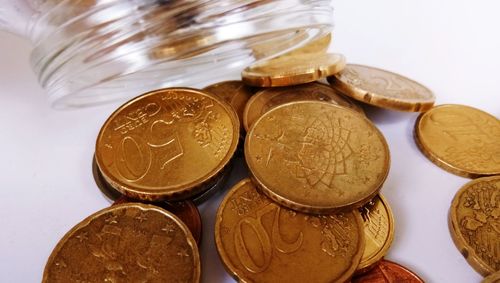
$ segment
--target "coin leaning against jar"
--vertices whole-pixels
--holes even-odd
[[[210,93],[190,88],[167,88],[146,93],[124,104],[110,116],[103,126],[97,138],[95,155],[97,164],[106,182],[125,195],[132,198],[150,201],[165,200],[174,201],[187,199],[208,189],[218,180],[224,170],[229,164],[235,152],[239,137],[239,124],[237,115],[231,107],[221,99]]]
[[[299,211],[313,213],[327,213],[360,207],[369,201],[378,193],[388,174],[390,161],[389,149],[384,137],[376,127],[363,115],[353,110],[329,103],[314,101],[301,101],[284,104],[272,109],[259,118],[253,125],[247,135],[245,143],[245,157],[251,175],[257,186],[269,197],[286,207]]]
[[[153,281],[164,282],[173,282],[178,281],[195,283],[200,281],[200,259],[195,240],[184,223],[171,213],[156,206],[134,203],[130,203],[108,207],[89,216],[70,230],[59,242],[49,257],[44,272],[42,282],[110,282],[125,281],[136,282],[141,279],[148,278]]]
[[[215,228],[215,239],[217,251],[228,273],[241,282],[345,282],[352,276],[361,258],[364,247],[364,240],[363,223],[358,210],[343,213],[324,215],[311,215],[293,211],[282,207],[258,191],[250,179],[244,179],[234,186],[226,195],[217,212]]]

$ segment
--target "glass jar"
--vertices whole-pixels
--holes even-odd
[[[123,0],[8,0],[0,8],[0,28],[19,34],[30,39],[34,46],[31,56],[31,63],[41,85],[47,90],[54,107],[77,107],[118,100],[124,100],[150,90],[170,86],[184,86],[201,87],[225,77],[239,75],[242,69],[256,60],[272,57],[301,46],[314,39],[326,35],[333,27],[332,8],[328,0]]]

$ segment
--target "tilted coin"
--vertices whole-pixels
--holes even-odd
[[[340,94],[329,86],[315,82],[296,86],[286,87],[267,88],[258,92],[248,100],[244,109],[243,116],[243,125],[247,131],[256,120],[266,112],[275,107],[288,102],[309,100],[322,101],[328,102],[353,109],[364,114],[363,110],[349,99]]]
[[[272,109],[259,118],[250,129],[245,142],[245,156],[252,178],[265,194],[286,207],[304,212],[323,213],[359,207],[366,203],[378,193],[388,174],[390,159],[388,146],[382,134],[368,119],[358,112],[326,102],[308,101],[302,101],[284,104]]]
[[[390,206],[384,197],[379,193],[374,199],[359,209],[364,222],[365,242],[365,247],[361,261],[357,269],[357,273],[362,273],[370,269],[384,257],[391,245],[394,237],[394,220]]]
[[[213,185],[232,158],[237,147],[239,135],[239,125],[237,116],[233,109],[219,98],[207,92],[186,88],[169,88],[149,92],[126,103],[111,115],[102,128],[96,141],[96,162],[107,183],[122,193],[132,198],[152,201],[163,200],[182,200],[201,193]]]
[[[500,120],[485,112],[468,106],[450,104],[436,106],[427,112],[420,115],[415,124],[415,140],[422,153],[438,166],[452,173],[462,176],[473,178],[500,174]]]
[[[352,278],[351,281],[353,283],[400,283],[423,283],[424,281],[417,275],[411,271],[404,267],[396,263],[387,260],[383,260],[368,272],[362,275]]]
[[[59,241],[49,258],[44,271],[42,282],[184,282],[200,282],[200,260],[196,243],[188,229],[176,216],[156,206],[134,203],[108,207],[88,217],[73,228]]]
[[[226,195],[217,212],[215,228],[215,238],[217,250],[222,261],[227,270],[233,277],[241,282],[345,282],[352,276],[358,264],[364,249],[364,238],[362,218],[357,210],[343,213],[324,215],[314,215],[299,213],[280,206],[262,194],[258,192],[252,182],[248,179],[244,179],[233,187]]]
[[[488,276],[481,281],[481,283],[500,283],[500,271],[498,271]]]
[[[491,177],[486,177],[474,180],[463,186],[456,194],[452,202],[449,213],[449,226],[451,235],[455,244],[462,254],[473,268],[482,275],[486,276],[500,270],[500,176],[495,176]]]
[[[243,82],[249,85],[264,87],[271,87],[296,85],[315,81],[322,78],[338,73],[345,67],[345,58],[342,54],[324,53],[308,53],[304,54],[299,54],[292,56],[282,56],[261,62],[259,62],[243,70],[242,75]]]
[[[240,122],[241,129],[243,129],[243,113],[245,106],[247,102],[254,93],[251,87],[247,86],[241,81],[226,81],[210,85],[202,89],[212,93],[223,99],[232,106],[238,115]]]
[[[147,203],[153,205],[158,206],[172,213],[176,216],[187,226],[194,238],[198,246],[201,244],[202,232],[202,222],[200,213],[197,207],[193,201],[187,200],[186,201],[172,202],[160,201],[162,202],[155,202]],[[135,201],[124,196],[122,196],[113,203],[113,205],[117,205],[134,202]]]
[[[402,111],[423,112],[428,110],[434,105],[435,99],[434,93],[421,84],[403,76],[384,70],[367,66],[351,64],[347,64],[344,70],[334,76],[327,78],[332,86],[349,96],[360,101],[379,107]]]

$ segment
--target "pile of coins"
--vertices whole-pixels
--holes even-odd
[[[230,275],[241,282],[424,282],[418,276],[400,265],[383,259],[393,240],[395,225],[389,203],[380,193],[390,168],[390,151],[384,136],[365,115],[358,102],[400,111],[424,112],[416,122],[415,135],[418,145],[431,160],[451,172],[472,177],[500,175],[500,122],[495,117],[469,107],[455,105],[433,106],[435,98],[431,91],[419,83],[394,73],[366,66],[346,64],[344,56],[325,52],[331,40],[327,37],[293,52],[246,68],[242,73],[242,80],[217,83],[201,90],[181,87],[156,90],[144,94],[120,106],[104,124],[97,138],[94,167],[96,182],[115,201],[114,205],[88,217],[68,232],[55,248],[46,264],[43,282],[134,282],[141,281],[164,282],[199,282],[202,265],[198,251],[201,235],[201,218],[196,206],[209,198],[223,186],[237,155],[243,154],[250,174],[226,193],[217,213],[215,223],[215,245],[221,260]],[[454,241],[473,267],[485,276],[500,270],[498,233],[500,176],[476,179],[458,192],[450,211],[450,227]],[[320,80],[328,77],[329,85]]]

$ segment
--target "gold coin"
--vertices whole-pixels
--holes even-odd
[[[468,183],[457,192],[452,202],[449,213],[449,226],[451,235],[455,244],[465,258],[472,267],[483,276],[487,276],[500,270],[500,176],[495,176],[491,177],[486,177],[474,180]]]
[[[156,206],[133,203],[129,203],[106,208],[88,217],[73,228],[59,241],[49,258],[44,271],[42,282],[200,282],[200,260],[196,242],[184,223],[171,213]]]
[[[428,110],[434,105],[435,97],[433,93],[426,87],[410,79],[388,71],[372,67],[352,64],[347,64],[344,70],[334,76],[328,78],[328,80],[333,87],[341,91],[347,95],[357,100],[379,107],[402,111],[423,112]]]
[[[242,75],[243,82],[249,85],[264,87],[288,86],[312,82],[317,80],[340,72],[345,66],[345,58],[342,54],[322,53],[305,53],[291,56],[282,56],[261,62],[255,64],[243,70]]]
[[[484,280],[480,283],[500,283],[500,271],[498,271],[490,275],[483,279]]]
[[[459,105],[440,105],[420,115],[415,124],[415,140],[422,153],[438,166],[452,173],[462,176],[473,178],[500,174],[500,120],[482,111],[471,107]]]
[[[226,195],[217,212],[215,228],[215,240],[218,253],[227,271],[240,282],[345,282],[352,276],[361,258],[364,247],[363,223],[359,212],[355,210],[349,212],[326,215],[313,215],[298,213],[280,206],[262,194],[258,192],[252,182],[248,179],[244,179],[233,187]]]
[[[281,56],[296,56],[296,55],[312,53],[314,54],[321,53],[326,53],[330,45],[332,38],[332,37],[331,33],[328,33],[328,34],[315,39],[306,44],[301,47],[294,49],[291,51]]]
[[[343,208],[355,208],[363,205],[377,194],[386,178],[389,168],[390,159],[388,146],[382,134],[366,117],[353,110],[329,103],[313,101],[302,101],[284,104],[272,109],[259,118],[250,129],[245,142],[245,157],[252,177],[265,194],[286,207],[304,212],[327,213]]]
[[[385,198],[379,193],[374,199],[359,209],[364,222],[365,242],[365,247],[361,261],[357,269],[357,272],[362,273],[368,270],[379,262],[384,257],[391,245],[394,237],[394,218],[390,207]]]
[[[149,92],[126,103],[111,115],[102,128],[97,139],[95,156],[99,168],[107,183],[122,193],[132,198],[154,201],[161,200],[182,200],[198,194],[209,188],[218,178],[233,156],[237,146],[239,135],[239,125],[237,116],[233,109],[222,100],[209,93],[189,88],[169,88]]]
[[[241,130],[243,128],[243,113],[245,106],[247,102],[254,93],[251,87],[247,86],[241,81],[226,81],[207,86],[202,90],[208,91],[216,95],[224,100],[233,107],[239,117]]]
[[[256,120],[266,112],[277,106],[288,102],[309,100],[318,101],[323,101],[354,109],[359,112],[364,114],[363,110],[349,99],[340,94],[329,86],[315,82],[295,86],[287,87],[267,88],[258,92],[248,100],[243,113],[243,125],[247,131]]]

